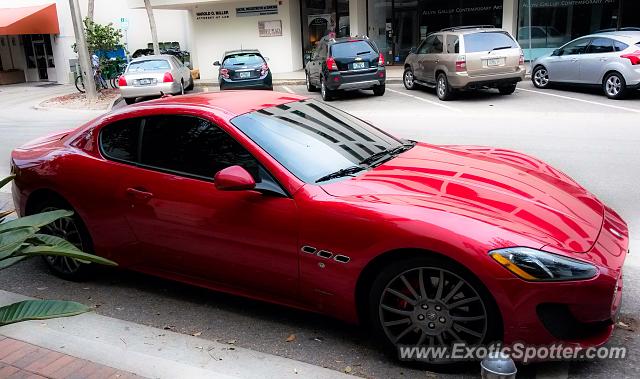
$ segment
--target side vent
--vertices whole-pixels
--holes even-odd
[[[350,260],[350,258],[346,256],[342,255],[336,255],[334,258],[335,261],[341,263],[348,263]]]
[[[334,256],[333,255],[332,253],[325,250],[322,250],[318,252],[317,255],[318,256],[325,259],[329,259]]]
[[[309,254],[315,254],[317,250],[316,248],[309,246],[303,246],[301,250],[302,250],[302,252]]]

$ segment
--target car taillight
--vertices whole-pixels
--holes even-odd
[[[632,65],[640,65],[640,50],[633,53],[622,55],[621,58],[625,58],[630,60]]]
[[[163,82],[167,83],[168,82],[172,82],[175,80],[170,72],[166,72],[163,77]]]
[[[329,71],[333,71],[338,70],[337,64],[336,63],[333,57],[329,56],[326,60],[326,64],[327,68]]]
[[[459,56],[456,61],[456,72],[466,72],[467,70],[466,61],[466,57],[464,56]]]
[[[378,66],[381,67],[385,65],[385,60],[384,56],[381,52],[379,53]]]
[[[124,76],[125,75],[120,75],[118,79],[118,86],[120,87],[127,86],[127,82]]]
[[[219,71],[220,75],[224,78],[229,78],[229,70],[225,68],[221,68]]]
[[[269,69],[268,65],[265,63],[263,63],[261,67],[261,76],[262,76],[266,75]]]

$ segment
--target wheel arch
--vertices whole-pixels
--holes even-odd
[[[406,248],[387,251],[377,256],[366,264],[358,277],[355,288],[355,301],[358,320],[361,325],[369,325],[368,302],[369,292],[373,283],[376,278],[388,263],[400,260],[405,260],[427,256],[436,257],[454,265],[481,285],[481,290],[493,307],[498,318],[499,325],[497,329],[501,334],[500,339],[504,334],[504,324],[502,310],[498,305],[496,300],[484,282],[461,262],[445,254],[422,248]]]
[[[25,215],[29,215],[35,213],[38,205],[43,203],[46,201],[59,201],[70,207],[75,211],[75,209],[67,199],[55,190],[48,188],[41,188],[31,192],[28,196],[25,205]]]
[[[604,82],[609,75],[614,73],[620,75],[625,81],[626,83],[626,79],[623,73],[619,70],[615,68],[608,68],[604,73],[600,81],[601,84],[604,85]]]

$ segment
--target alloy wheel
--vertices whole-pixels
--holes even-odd
[[[41,228],[44,235],[45,234],[62,238],[75,246],[79,249],[85,251],[86,247],[81,234],[80,229],[73,217],[66,217],[57,220]],[[60,272],[67,274],[74,274],[79,270],[82,263],[73,258],[57,256],[46,256],[45,258],[50,265]],[[57,208],[49,207],[42,210],[44,212],[59,210]]]
[[[487,335],[488,329],[488,317],[487,308],[481,296],[465,279],[446,269],[435,267],[419,267],[405,271],[391,280],[383,290],[379,303],[379,314],[381,325],[388,339],[395,345],[401,344],[408,345],[448,346],[455,342],[465,342],[471,345],[481,344]]]
[[[184,83],[182,82],[181,81],[180,87],[180,91],[181,95],[184,95],[185,93]]]
[[[547,70],[543,68],[539,68],[534,74],[534,82],[537,86],[542,88],[547,86],[549,82],[549,76]]]
[[[605,85],[605,89],[608,95],[612,97],[615,97],[619,95],[622,89],[622,82],[620,78],[616,75],[611,75],[607,80]]]
[[[326,87],[324,81],[325,80],[321,80],[321,95],[323,99],[326,99],[327,95],[326,90],[327,92]]]
[[[309,91],[311,91],[309,75],[307,74],[306,73],[305,78],[306,85],[307,91],[311,92]]]
[[[414,87],[414,76],[412,71],[408,70],[404,72],[404,81],[405,87],[409,89]]]
[[[442,98],[446,95],[447,88],[446,87],[447,85],[444,76],[441,75],[438,80],[437,86],[438,96]]]

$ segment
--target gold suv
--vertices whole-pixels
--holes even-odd
[[[515,90],[518,82],[524,80],[526,71],[523,52],[519,45],[508,32],[494,27],[474,26],[468,27],[448,28],[429,35],[418,47],[413,49],[406,59],[403,80],[405,87],[411,91],[420,85],[435,88],[440,100],[450,100],[456,90],[471,90],[481,88],[496,88],[504,95],[512,94]]]

